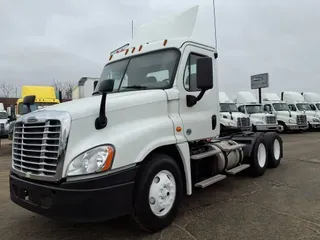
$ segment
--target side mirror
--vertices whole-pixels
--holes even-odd
[[[104,80],[99,83],[98,84],[98,92],[102,94],[105,93],[112,92],[114,87],[114,79],[108,79]]]
[[[100,82],[99,83],[97,91],[102,94],[100,106],[99,116],[95,121],[95,128],[98,130],[105,128],[107,125],[108,121],[105,113],[106,109],[106,100],[107,94],[108,92],[112,92],[114,87],[114,79],[107,79]]]
[[[204,95],[206,91],[213,88],[213,65],[212,58],[208,57],[205,57],[197,59],[197,88],[201,90],[200,94],[196,97],[193,95],[188,95],[186,96],[187,104],[188,107],[193,107],[197,102],[201,100]]]
[[[213,88],[213,65],[212,58],[208,57],[203,57],[205,58],[201,58],[197,59],[197,87],[202,90],[206,90],[205,91]]]
[[[272,113],[272,111],[270,107],[271,106],[265,106],[265,111],[269,113]]]
[[[23,104],[27,106],[27,113],[30,113],[31,112],[31,108],[30,105],[34,104],[36,96],[34,95],[28,95],[30,96],[25,96],[23,100]]]

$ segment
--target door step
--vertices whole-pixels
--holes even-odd
[[[244,170],[249,168],[251,166],[248,164],[243,164],[241,165],[236,167],[232,169],[226,171],[227,174],[230,175],[234,175]]]
[[[202,188],[208,187],[209,186],[222,180],[226,178],[226,175],[223,175],[219,174],[217,175],[216,175],[210,178],[204,180],[195,184],[195,187]]]
[[[208,146],[212,149],[210,150],[209,151],[196,154],[190,156],[191,159],[194,160],[198,160],[208,157],[216,155],[222,152],[221,151],[220,149],[216,149],[209,145]]]

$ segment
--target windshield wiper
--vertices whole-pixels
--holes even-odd
[[[138,85],[134,85],[130,86],[123,87],[121,88],[134,89],[146,89],[149,87]]]

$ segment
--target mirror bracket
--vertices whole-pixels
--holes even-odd
[[[197,104],[197,102],[201,100],[207,90],[206,89],[202,89],[198,96],[197,97],[193,95],[187,95],[186,97],[187,105],[188,107],[192,107]]]

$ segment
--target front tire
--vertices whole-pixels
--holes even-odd
[[[278,127],[277,132],[280,133],[285,133],[287,131],[287,127],[286,126],[283,122],[279,122],[278,125]]]
[[[175,160],[169,156],[164,154],[153,154],[147,159],[147,164],[143,165],[139,175],[139,179],[136,186],[133,207],[133,216],[137,224],[143,229],[149,232],[156,232],[163,229],[172,223],[177,214],[183,195],[183,186],[182,175],[179,167]]]

